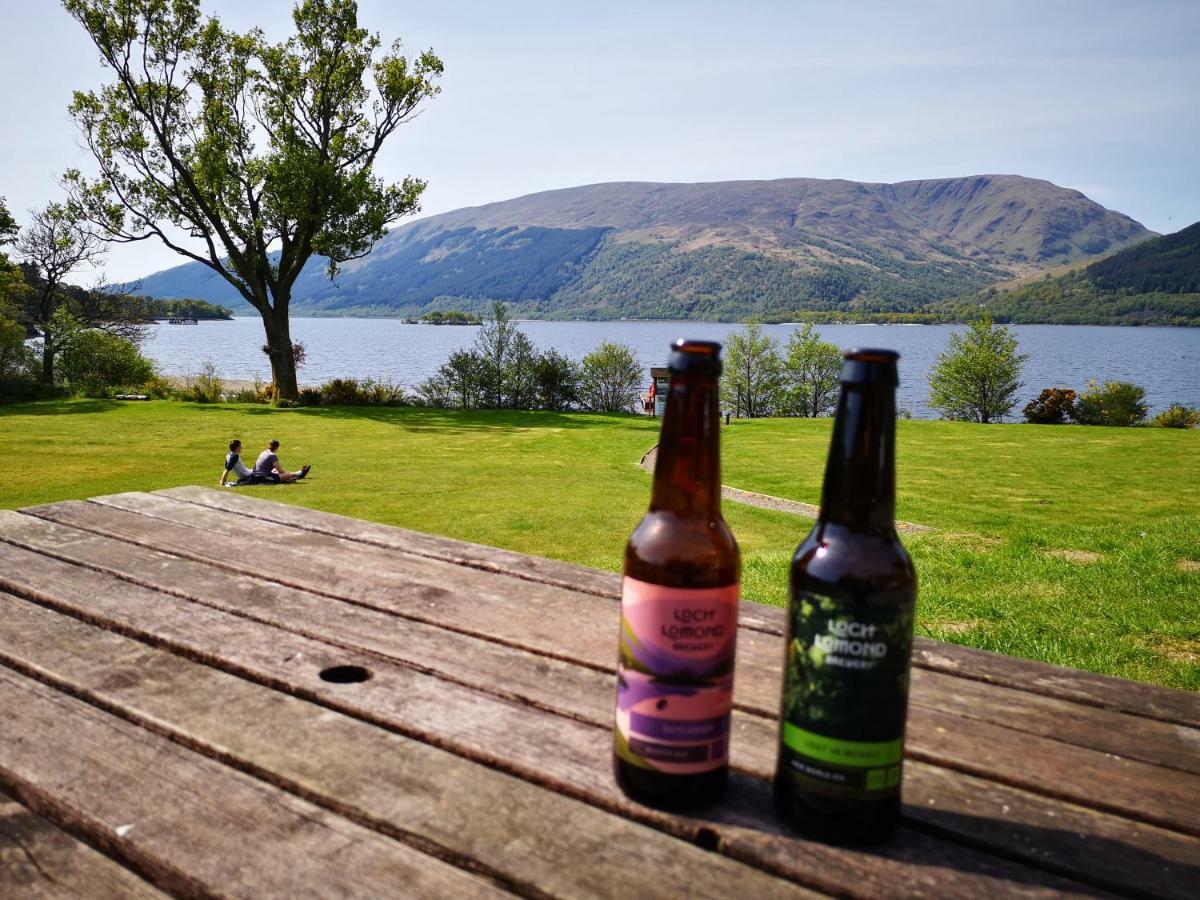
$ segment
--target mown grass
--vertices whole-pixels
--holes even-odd
[[[1200,432],[1069,427],[992,426],[906,420],[899,425],[899,517],[933,527],[934,532],[905,536],[920,576],[919,631],[933,637],[1089,670],[1195,690],[1200,689],[1200,524]],[[183,484],[216,484],[227,440],[240,436],[251,459],[270,437],[279,438],[285,465],[315,464],[312,478],[302,485],[246,489],[259,496],[617,571],[622,547],[648,500],[649,476],[633,464],[657,439],[657,423],[641,417],[370,408],[279,410],[255,406],[67,401],[0,407],[0,507],[14,507],[129,490],[149,490]],[[762,420],[736,423],[723,431],[724,482],[740,488],[817,503],[830,421]],[[745,597],[769,603],[785,602],[787,559],[811,523],[782,513],[726,503],[726,515],[743,549]]]

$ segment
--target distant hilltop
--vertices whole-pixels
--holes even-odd
[[[509,302],[517,316],[571,319],[650,318],[736,320],[751,316],[777,320],[815,312],[827,314],[918,314],[999,283],[1110,254],[1155,236],[1131,217],[1106,209],[1075,190],[1016,175],[983,175],[882,184],[805,178],[684,184],[629,182],[597,184],[544,192],[433,216],[394,228],[365,258],[347,263],[334,283],[323,277],[324,261],[314,257],[297,282],[292,307],[299,314],[419,316],[437,310],[482,311],[493,300]],[[192,263],[142,278],[139,290],[151,296],[200,298],[248,311],[233,290],[200,264]]]

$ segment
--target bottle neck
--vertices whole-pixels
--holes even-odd
[[[842,384],[824,481],[820,521],[845,525],[853,530],[892,533],[895,527],[895,388],[889,384]]]
[[[719,424],[717,380],[711,376],[673,374],[664,412],[656,463],[650,509],[717,520],[720,516]]]

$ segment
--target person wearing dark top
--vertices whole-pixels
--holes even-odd
[[[267,449],[262,452],[257,459],[252,474],[254,478],[263,478],[264,482],[269,481],[288,483],[303,479],[310,472],[311,465],[304,465],[299,472],[290,472],[283,468],[276,452],[280,445],[277,440],[270,440]]]
[[[219,482],[221,486],[245,485],[253,483],[253,473],[242,461],[240,457],[242,446],[240,440],[235,439],[229,443],[229,451],[225,458],[224,469]],[[230,482],[229,478],[232,471],[236,477],[236,482]]]

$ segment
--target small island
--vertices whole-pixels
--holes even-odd
[[[473,314],[456,310],[440,311],[435,310],[426,313],[414,320],[407,320],[413,323],[440,325],[477,325],[481,324],[480,318]]]

